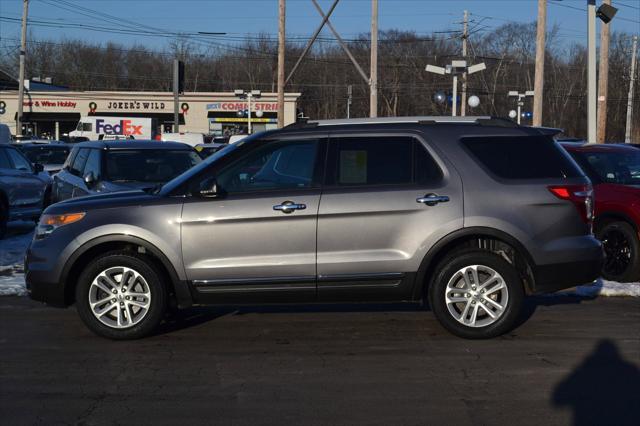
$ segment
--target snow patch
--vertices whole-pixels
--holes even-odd
[[[602,279],[598,279],[594,284],[576,287],[571,294],[573,294],[584,297],[609,296],[617,296],[640,297],[640,283],[635,282],[633,283],[621,283],[609,281]]]
[[[5,296],[14,295],[23,296],[27,294],[24,277],[24,257],[27,249],[33,237],[33,222],[12,222],[9,225],[6,239],[0,240],[0,296]]]

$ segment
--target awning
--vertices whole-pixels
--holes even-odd
[[[77,123],[81,117],[80,113],[47,112],[23,112],[23,122],[65,122],[65,121]],[[17,111],[13,119],[17,121]]]

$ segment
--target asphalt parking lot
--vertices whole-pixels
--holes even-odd
[[[335,425],[518,424],[637,424],[640,419],[640,300],[636,298],[600,298],[592,300],[564,296],[529,299],[527,321],[508,336],[488,341],[468,341],[453,337],[439,327],[431,313],[412,305],[371,305],[247,308],[240,309],[196,308],[186,311],[154,337],[132,342],[113,342],[92,335],[81,323],[73,308],[65,310],[49,308],[22,297],[0,297],[0,387],[0,411],[3,424],[69,424],[92,425],[123,424]]]

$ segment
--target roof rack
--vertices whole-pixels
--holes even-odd
[[[507,127],[514,127],[518,125],[509,119],[486,116],[459,116],[455,117],[449,116],[410,116],[408,117],[390,117],[368,118],[341,119],[323,120],[315,120],[304,123],[308,126],[328,126],[351,125],[373,124],[396,123],[414,123],[425,124],[448,123],[452,124],[455,123],[474,124],[500,126]]]

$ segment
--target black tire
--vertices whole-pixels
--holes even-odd
[[[512,265],[499,255],[485,251],[472,250],[470,251],[453,253],[440,262],[429,285],[427,293],[430,306],[441,325],[456,336],[471,339],[484,339],[496,337],[510,331],[516,325],[522,306],[524,298],[523,284],[516,270]],[[473,265],[479,265],[486,268],[490,268],[500,274],[506,286],[506,291],[495,295],[496,299],[502,294],[506,295],[506,305],[501,314],[496,314],[497,319],[492,323],[482,326],[474,327],[460,323],[449,310],[445,297],[448,284],[460,270]],[[472,298],[451,307],[453,309],[473,303],[474,309],[476,304],[475,299],[479,300],[477,310],[483,321],[491,321],[484,306],[480,306],[480,301],[484,305],[491,307],[478,291],[476,296],[461,291],[459,297]],[[494,285],[488,285],[488,289]],[[501,302],[500,298],[495,301]],[[480,307],[484,308],[481,313]]]
[[[113,340],[126,340],[142,338],[153,333],[164,318],[167,308],[168,295],[166,280],[162,273],[152,260],[145,256],[127,251],[113,251],[100,256],[90,262],[79,278],[75,293],[77,309],[82,320],[88,328],[96,334]],[[128,328],[115,328],[107,325],[97,319],[92,312],[89,300],[90,289],[93,281],[102,271],[119,267],[126,267],[134,270],[145,279],[150,293],[150,300],[148,310],[138,323]]]
[[[632,226],[626,222],[619,221],[608,223],[599,229],[597,233],[597,238],[602,241],[606,256],[602,272],[603,277],[608,280],[622,282],[631,282],[640,280],[640,242],[638,238],[638,234]]]

